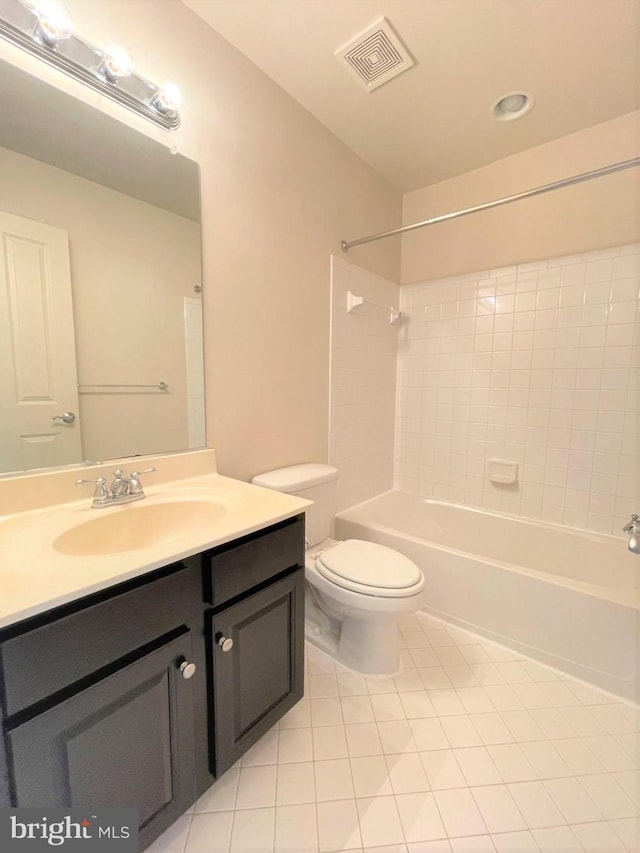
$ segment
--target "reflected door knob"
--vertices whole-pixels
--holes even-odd
[[[233,639],[229,638],[222,635],[218,635],[216,639],[218,644],[222,651],[226,653],[230,651],[233,647]]]
[[[193,677],[197,670],[196,664],[188,662],[184,659],[178,663],[178,667],[181,673],[183,678],[187,680]]]
[[[71,412],[65,412],[61,415],[57,415],[52,418],[53,421],[59,421],[65,424],[71,424],[75,422],[76,418],[75,413]]]

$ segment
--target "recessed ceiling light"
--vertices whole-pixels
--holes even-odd
[[[532,94],[524,92],[508,92],[497,99],[492,105],[490,111],[492,117],[499,121],[511,121],[522,117],[531,111],[535,103],[535,99]]]

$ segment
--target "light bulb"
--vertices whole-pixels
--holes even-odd
[[[176,113],[181,103],[181,93],[177,86],[171,84],[167,84],[156,92],[151,101],[151,105],[155,107],[158,111],[164,114],[169,113]]]
[[[72,34],[74,27],[72,19],[64,6],[54,0],[40,0],[34,7],[34,11],[37,17],[37,23],[34,35],[36,39],[45,43],[50,47],[55,47],[60,40],[67,38]]]
[[[110,46],[104,52],[103,57],[98,68],[98,72],[110,82],[114,82],[119,79],[127,76],[133,72],[133,62],[129,54],[126,49],[120,46]]]

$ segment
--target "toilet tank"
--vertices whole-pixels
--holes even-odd
[[[335,507],[335,494],[338,469],[330,465],[311,463],[307,463],[274,470],[257,475],[252,480],[253,484],[278,491],[296,495],[314,502],[306,511],[305,535],[310,546],[317,544],[330,536]]]

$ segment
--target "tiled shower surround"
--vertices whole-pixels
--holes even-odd
[[[638,398],[640,367],[638,334],[640,273],[640,243],[409,285],[401,288],[401,306],[409,318],[399,336],[395,468],[396,488],[417,494],[618,535],[630,512],[640,512],[640,492],[638,484]],[[484,476],[488,458],[514,459],[520,465],[516,485],[495,485]]]

